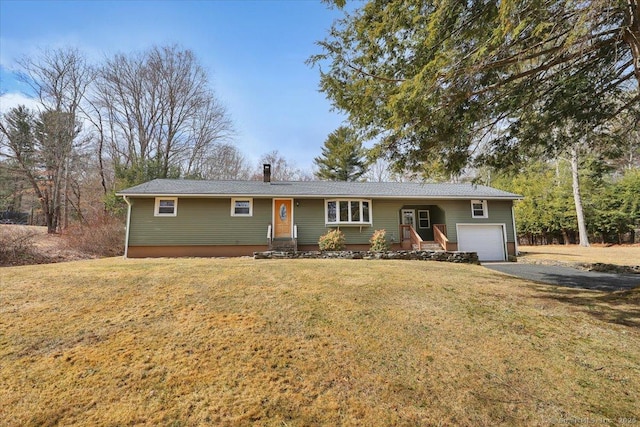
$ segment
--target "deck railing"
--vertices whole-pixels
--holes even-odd
[[[447,233],[445,224],[434,224],[433,226],[434,236],[434,241],[441,245],[444,250],[447,250],[447,246],[449,241],[447,237],[446,236]]]

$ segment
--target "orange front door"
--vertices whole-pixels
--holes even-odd
[[[292,199],[274,199],[274,238],[292,238]]]

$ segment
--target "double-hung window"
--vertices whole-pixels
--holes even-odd
[[[156,197],[155,199],[154,216],[177,216],[177,197]]]
[[[249,198],[233,198],[231,201],[231,216],[252,216],[252,205],[253,199]]]
[[[488,218],[487,200],[471,200],[472,219],[473,218]]]
[[[335,200],[325,200],[325,221],[327,225],[371,225],[371,201],[362,199],[337,199]]]

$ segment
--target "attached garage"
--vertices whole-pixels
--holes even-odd
[[[457,224],[458,251],[477,252],[480,261],[506,261],[506,255],[505,230],[505,224]]]

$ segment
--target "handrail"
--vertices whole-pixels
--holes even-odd
[[[447,237],[446,236],[446,225],[444,224],[434,224],[433,226],[434,236],[434,240],[441,245],[444,250],[447,250],[447,245],[449,241]]]
[[[423,240],[411,225],[410,228],[410,229],[412,244],[416,244],[418,245],[418,249],[422,249],[421,245],[423,241]]]
[[[412,246],[415,245],[417,246],[419,250],[422,250],[422,244],[423,240],[411,225],[405,224],[401,224],[401,232],[402,240],[406,240],[404,238],[404,229],[408,229],[409,231],[410,241]]]
[[[293,229],[293,235],[294,251],[296,251],[297,253],[298,247],[298,241],[297,243],[298,233],[297,224],[294,224]]]

